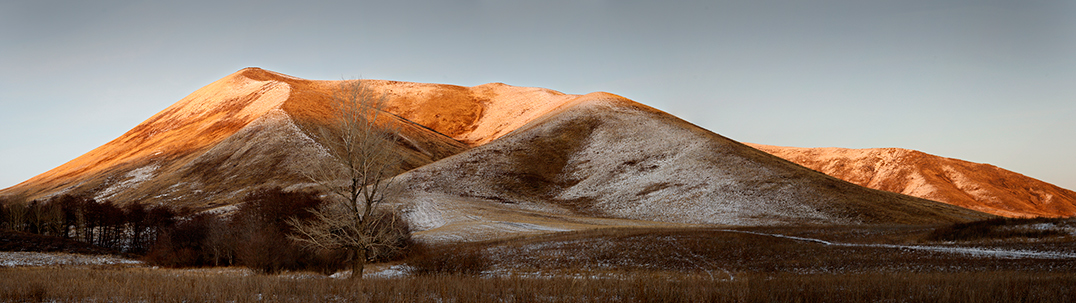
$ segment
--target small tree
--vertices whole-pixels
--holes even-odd
[[[147,222],[148,211],[144,205],[140,203],[130,203],[123,208],[127,224],[126,228],[127,232],[123,233],[128,237],[127,244],[127,252],[142,253],[148,249],[148,244],[144,241],[145,235],[148,229]]]
[[[330,195],[330,201],[313,211],[313,218],[305,221],[294,218],[289,221],[296,231],[288,237],[309,247],[330,250],[341,249],[347,251],[352,270],[351,279],[361,279],[365,263],[372,257],[370,253],[378,248],[385,249],[399,242],[389,238],[410,236],[391,233],[376,227],[396,222],[381,223],[376,221],[399,216],[375,216],[374,209],[391,195],[387,191],[394,175],[400,172],[401,157],[394,148],[397,144],[395,122],[392,116],[384,111],[386,96],[375,92],[359,80],[344,81],[330,102],[334,115],[330,128],[318,127],[314,134],[315,139],[320,142],[333,161],[313,170],[308,176]]]

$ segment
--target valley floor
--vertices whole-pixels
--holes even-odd
[[[150,267],[123,258],[82,255],[90,261],[22,262],[17,259],[54,255],[54,260],[78,259],[73,254],[0,252],[0,301],[234,301],[485,302],[627,302],[650,301],[691,302],[969,302],[1000,301],[1065,302],[1076,296],[1076,242],[1067,222],[1054,227],[1066,232],[1032,236],[947,241],[930,239],[937,234],[938,226],[814,226],[747,228],[696,227],[682,228],[610,228],[531,235],[517,238],[435,246],[407,260],[370,266],[362,283],[346,279],[346,272],[328,276],[303,271],[262,276],[240,268],[173,269]]]

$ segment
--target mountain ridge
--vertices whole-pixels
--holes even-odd
[[[933,155],[919,151],[900,148],[873,148],[867,149],[783,147],[749,143],[751,146],[815,170],[862,186],[925,198],[1007,217],[1067,217],[1076,215],[1076,192],[992,165]]]

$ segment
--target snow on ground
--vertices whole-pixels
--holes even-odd
[[[948,253],[964,255],[974,257],[989,257],[1005,259],[1035,258],[1040,259],[1076,259],[1076,254],[1061,252],[1051,252],[1024,250],[1003,249],[972,247],[965,247],[930,245],[907,245],[885,244],[864,244],[832,242],[818,239],[767,233],[727,229],[722,231],[729,232],[768,236],[815,243],[832,246],[851,247],[870,247],[927,251]]]
[[[584,219],[563,220],[558,218],[561,214],[554,212],[536,212],[527,207],[516,205],[492,205],[487,201],[480,199],[470,199],[446,194],[423,192],[409,192],[399,200],[406,201],[397,205],[415,233],[414,237],[420,241],[439,242],[456,242],[477,241],[498,238],[513,237],[528,234],[575,230],[595,226]]]
[[[230,205],[222,206],[206,210],[203,213],[211,214],[219,216],[223,216],[235,213],[239,208],[239,204],[234,204]]]
[[[1068,223],[1040,223],[1020,225],[1001,227],[1006,230],[1027,231],[1055,231],[1068,234],[1076,237],[1076,220]]]
[[[0,252],[0,267],[39,266],[66,266],[77,265],[81,266],[94,265],[112,265],[127,264],[129,265],[142,264],[141,261],[134,260],[116,256],[106,255],[85,255],[79,254],[57,253],[25,252]]]
[[[419,231],[428,230],[443,226],[448,223],[442,214],[443,212],[432,198],[424,197],[424,199],[414,199],[410,206],[404,209],[403,213],[405,218],[414,230]]]
[[[524,202],[520,203],[500,203],[477,198],[467,198],[437,193],[421,192],[411,192],[401,201],[408,201],[399,205],[404,217],[411,225],[414,239],[424,242],[439,243],[480,241],[495,239],[503,239],[528,235],[588,229],[612,226],[628,227],[637,226],[684,226],[680,224],[623,219],[587,217],[569,214],[562,210],[553,210],[549,207]]]
[[[393,278],[404,277],[408,275],[412,271],[412,267],[405,264],[398,265],[394,265],[378,271],[365,271],[363,275],[364,278]]]
[[[122,191],[136,186],[150,179],[156,175],[156,171],[160,168],[160,164],[151,164],[130,171],[125,174],[123,180],[110,186],[104,190],[100,192],[93,198],[98,201],[103,201]]]

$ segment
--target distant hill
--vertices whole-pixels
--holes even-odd
[[[866,187],[933,200],[1006,217],[1068,217],[1076,215],[1076,192],[994,166],[932,155],[913,150],[893,148],[855,149],[833,148],[808,148],[784,147],[750,144],[748,145],[820,172]]]

